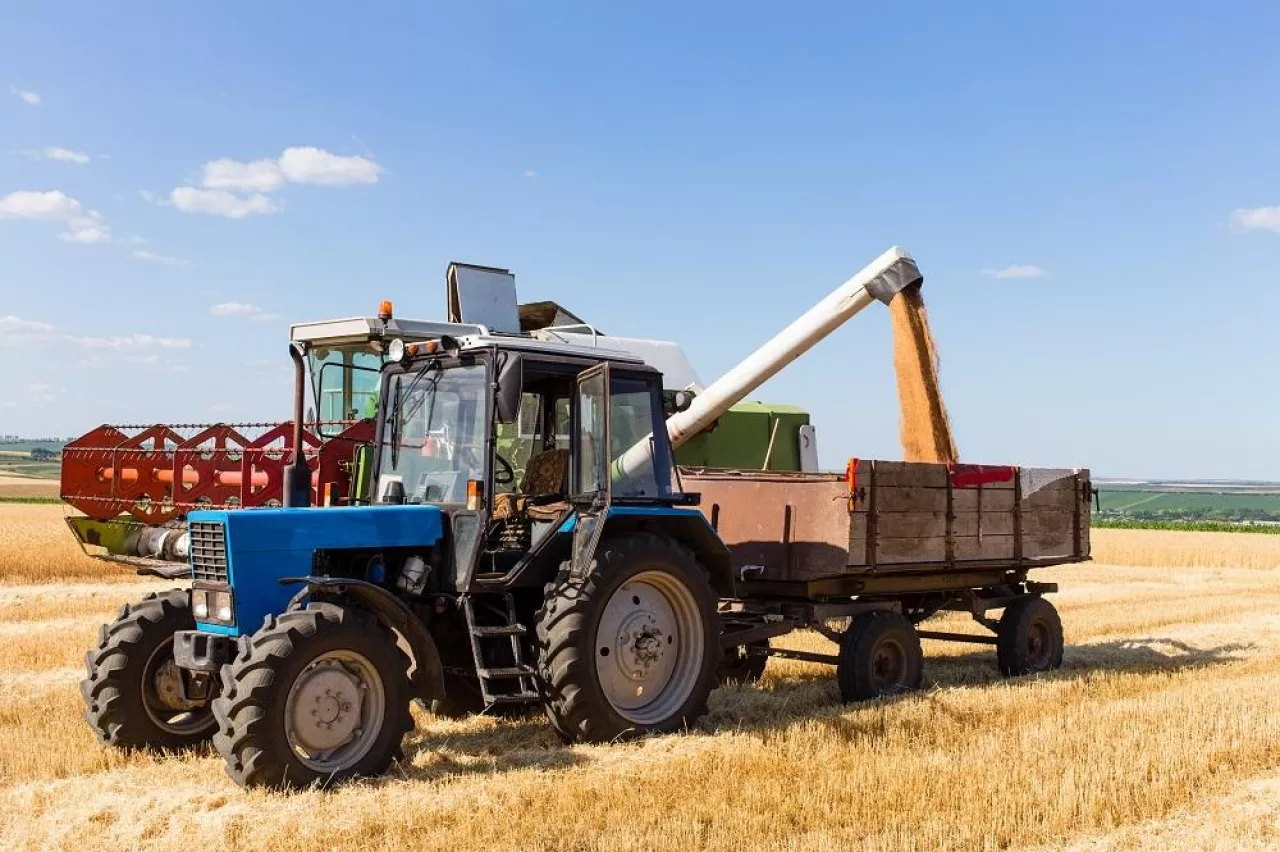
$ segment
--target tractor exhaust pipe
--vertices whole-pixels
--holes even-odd
[[[306,507],[310,505],[312,486],[312,473],[305,456],[304,447],[304,429],[306,386],[306,369],[302,345],[291,344],[289,348],[290,355],[294,362],[295,374],[293,427],[293,460],[283,468],[283,506],[288,507]]]
[[[898,293],[908,287],[922,282],[922,276],[915,262],[905,249],[896,246],[889,249],[694,398],[690,407],[665,421],[672,449],[676,449],[709,426],[725,412],[864,308],[878,300],[888,305]],[[647,437],[628,450],[614,462],[614,475],[629,476],[647,465],[649,442]]]

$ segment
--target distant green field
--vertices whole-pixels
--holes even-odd
[[[1101,516],[1121,519],[1185,521],[1280,521],[1280,488],[1269,489],[1265,486],[1192,489],[1167,486],[1137,486],[1125,484],[1111,485],[1099,482],[1099,506],[1095,513]]]
[[[21,476],[39,479],[58,479],[60,474],[60,462],[40,462],[25,460],[4,455],[0,455],[0,476]]]
[[[64,445],[64,441],[2,441],[0,445],[0,457],[7,453],[19,453],[26,454],[35,449],[42,449],[52,452],[60,452]]]
[[[1202,532],[1224,532],[1250,534],[1267,534],[1280,535],[1280,524],[1252,524],[1212,521],[1168,521],[1125,519],[1095,517],[1090,524],[1095,529],[1127,529]]]

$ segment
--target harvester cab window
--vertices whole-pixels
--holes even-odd
[[[308,354],[317,408],[317,419],[327,424],[318,428],[322,437],[331,437],[344,431],[343,422],[377,417],[380,374],[384,356],[373,351],[365,343],[337,347],[317,347]]]

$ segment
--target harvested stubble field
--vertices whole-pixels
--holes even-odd
[[[394,776],[333,791],[286,795],[243,792],[223,776],[219,757],[207,750],[180,757],[121,755],[98,746],[81,720],[77,688],[83,653],[118,604],[165,584],[103,575],[113,569],[83,559],[62,528],[58,507],[0,506],[0,629],[7,652],[0,666],[0,833],[6,849],[61,847],[85,852],[138,848],[314,849],[481,848],[624,849],[1075,848],[1264,848],[1280,844],[1280,537],[1107,530],[1096,535],[1097,564],[1044,572],[1039,579],[1056,580],[1069,645],[1062,673],[1014,682],[997,679],[991,653],[928,642],[925,692],[859,707],[840,707],[829,669],[773,659],[761,685],[715,692],[709,717],[687,734],[622,745],[564,748],[537,716],[445,722],[423,714]],[[795,643],[818,650],[822,641],[802,636]]]

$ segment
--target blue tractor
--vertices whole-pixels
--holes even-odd
[[[383,773],[399,755],[415,699],[444,715],[539,704],[566,742],[606,742],[630,735],[679,730],[703,713],[721,661],[718,599],[733,596],[729,551],[678,484],[664,420],[675,408],[658,371],[626,353],[459,325],[458,332],[413,345],[391,339],[379,384],[375,442],[352,463],[368,470],[365,492],[338,506],[310,507],[311,474],[299,452],[282,508],[196,511],[189,515],[191,588],[150,596],[104,627],[82,686],[89,721],[103,741],[122,748],[180,749],[211,739],[240,785],[296,788]],[[302,422],[302,353],[298,352],[297,421]]]

